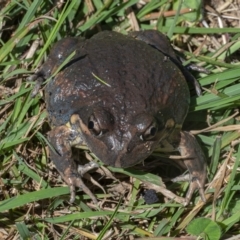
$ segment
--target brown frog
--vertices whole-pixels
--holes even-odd
[[[78,167],[72,158],[72,147],[86,145],[104,164],[116,167],[126,168],[145,160],[158,146],[167,147],[172,146],[172,149],[177,149],[184,158],[182,160],[190,172],[189,176],[190,186],[185,198],[187,204],[190,200],[194,191],[198,188],[202,200],[205,201],[203,189],[206,177],[206,163],[201,149],[194,137],[190,133],[182,131],[182,125],[188,110],[190,97],[186,79],[190,79],[198,87],[196,81],[191,79],[191,75],[184,69],[175,54],[167,38],[157,31],[149,30],[148,31],[132,32],[128,36],[115,32],[106,31],[98,33],[89,39],[78,37],[71,37],[63,39],[54,45],[46,62],[41,69],[33,76],[39,82],[50,77],[59,67],[71,53],[75,51],[75,55],[57,74],[46,86],[45,97],[50,122],[52,129],[49,133],[48,138],[52,146],[50,150],[50,157],[64,180],[70,188],[72,203],[75,198],[75,187],[79,187],[97,203],[96,198],[82,181],[82,175],[88,170],[97,166],[92,162],[84,167]]]

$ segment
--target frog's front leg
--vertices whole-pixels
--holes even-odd
[[[78,131],[71,127],[71,120],[69,124],[65,125],[56,127],[48,133],[48,138],[51,144],[50,151],[50,158],[53,162],[55,164],[56,168],[64,180],[70,188],[70,192],[71,196],[70,198],[70,202],[73,203],[75,199],[75,187],[81,188],[86,194],[90,196],[94,203],[97,204],[97,199],[89,189],[84,183],[81,177],[82,172],[82,176],[87,171],[91,169],[96,167],[96,164],[86,164],[86,167],[81,165],[81,172],[77,165],[74,161],[72,157],[72,152],[71,147],[82,143],[82,140]]]
[[[187,132],[182,131],[181,134],[180,132],[181,136],[179,147],[179,151],[181,155],[181,156],[185,156],[183,161],[189,171],[189,175],[188,180],[190,181],[190,185],[188,191],[186,195],[186,204],[188,204],[194,192],[194,191],[198,189],[200,197],[204,203],[206,201],[204,193],[204,186],[206,179],[206,163],[204,154],[202,150],[197,141],[193,135]],[[174,179],[173,180],[173,181],[177,181],[181,179],[178,177]]]

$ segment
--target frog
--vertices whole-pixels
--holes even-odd
[[[78,37],[69,37],[61,39],[52,47],[47,60],[33,77],[39,87],[44,80],[50,79],[45,86],[45,99],[49,122],[51,127],[48,138],[51,145],[49,149],[50,157],[61,176],[70,189],[70,203],[74,203],[76,188],[80,188],[97,204],[97,200],[95,196],[83,181],[83,177],[86,172],[97,167],[97,163],[91,162],[83,166],[78,165],[73,159],[72,147],[86,146],[104,165],[120,168],[128,168],[144,161],[158,148],[169,148],[173,151],[178,151],[181,157],[181,162],[190,171],[186,178],[189,182],[189,187],[184,199],[186,206],[190,201],[194,193],[197,189],[201,198],[205,202],[204,188],[206,177],[206,162],[204,154],[195,137],[189,132],[181,130],[189,108],[190,96],[188,81],[192,82],[199,93],[200,86],[192,76],[182,65],[168,39],[164,34],[156,30],[143,30],[124,34],[112,31],[101,31],[90,38]],[[74,55],[65,63],[70,54]]]

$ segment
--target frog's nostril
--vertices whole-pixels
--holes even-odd
[[[94,124],[93,121],[89,121],[88,123],[88,127],[89,129],[93,129],[94,128]]]
[[[102,134],[102,130],[99,123],[97,118],[92,114],[90,118],[89,117],[88,125],[88,129],[92,131],[92,133],[96,135],[97,136],[101,136]]]
[[[156,127],[152,127],[150,131],[151,136],[155,136],[156,132],[157,132],[157,128]]]

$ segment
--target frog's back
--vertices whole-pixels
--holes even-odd
[[[164,114],[166,118],[174,118],[177,123],[182,124],[188,109],[189,99],[189,91],[184,77],[179,69],[171,61],[155,48],[141,41],[135,40],[134,38],[113,32],[101,32],[88,40],[82,41],[76,46],[76,54],[74,58],[46,87],[46,101],[50,119],[53,125],[61,125],[67,123],[72,114],[80,112],[84,107],[84,111],[90,111],[91,106],[96,106],[110,109],[114,112],[113,115],[125,116],[125,121],[131,121],[132,118],[142,112],[146,112],[155,115],[160,115]]]

